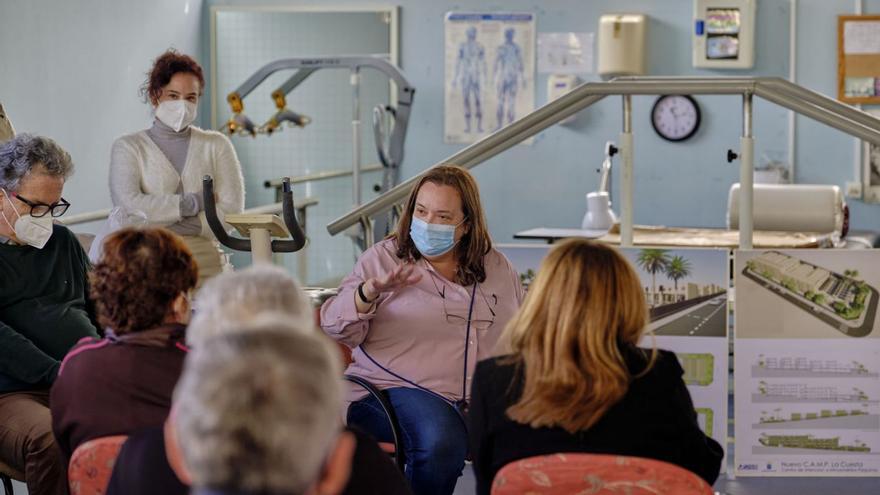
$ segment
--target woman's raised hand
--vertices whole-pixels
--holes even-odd
[[[363,291],[369,300],[375,300],[382,292],[393,291],[416,283],[421,279],[422,275],[415,272],[415,265],[409,263],[398,265],[395,269],[383,276],[369,279],[363,286]]]

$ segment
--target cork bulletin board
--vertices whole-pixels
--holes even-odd
[[[843,102],[857,104],[880,104],[880,15],[846,15],[838,17],[838,99]]]

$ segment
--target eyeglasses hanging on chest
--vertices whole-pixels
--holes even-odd
[[[464,306],[462,310],[454,307],[451,311],[446,294],[446,287],[445,283],[441,282],[442,286],[438,286],[433,272],[428,270],[433,285],[443,304],[443,312],[447,322],[452,325],[466,325],[468,322],[468,306]],[[479,284],[475,291],[471,291],[476,299],[473,303],[476,304],[481,302],[491,316],[488,318],[483,318],[472,316],[470,322],[471,326],[477,330],[487,330],[493,326],[495,319],[495,311],[483,291]],[[497,297],[493,295],[493,299],[497,304]],[[477,309],[475,306],[474,315],[476,315]],[[468,305],[472,302],[468,300]]]

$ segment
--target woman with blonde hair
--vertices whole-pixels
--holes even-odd
[[[683,371],[673,352],[638,347],[648,323],[648,313],[639,277],[621,254],[609,246],[585,240],[569,240],[552,249],[542,264],[521,309],[508,324],[502,337],[511,354],[479,362],[474,379],[469,433],[479,494],[489,494],[493,477],[503,466],[515,460],[538,455],[566,452],[616,454],[652,458],[674,463],[695,472],[712,485],[717,478],[723,453],[720,445],[700,431],[691,398],[682,379]]]

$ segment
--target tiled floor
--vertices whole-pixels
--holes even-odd
[[[454,492],[454,495],[475,495],[476,492],[475,487],[475,478],[470,465],[466,465],[463,475],[459,479]]]

